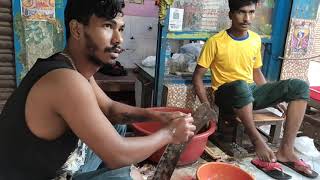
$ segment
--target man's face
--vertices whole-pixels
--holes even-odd
[[[122,15],[119,15],[115,18],[111,20],[107,20],[104,18],[100,18],[94,15],[90,19],[88,25],[84,26],[84,42],[86,54],[88,59],[94,63],[98,65],[106,64],[110,64],[114,63],[116,58],[118,57],[122,50],[121,45],[123,41],[122,33],[124,29],[124,21]]]
[[[232,27],[236,30],[240,32],[244,32],[248,30],[255,16],[255,12],[256,6],[255,4],[251,4],[251,5],[241,7],[240,9],[229,13],[229,16],[232,21]]]

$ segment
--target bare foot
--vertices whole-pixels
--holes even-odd
[[[270,149],[264,141],[257,141],[259,142],[255,143],[255,151],[258,158],[263,161],[268,162],[276,162],[276,157],[272,150]]]
[[[277,160],[281,161],[282,162],[291,162],[298,161],[299,159],[299,157],[295,154],[293,150],[283,150],[281,147],[278,151],[277,153],[276,151],[276,156]]]
[[[276,154],[277,160],[283,162],[296,162],[300,160],[298,156],[295,154],[293,150],[285,150],[280,148]],[[305,166],[301,166],[297,165],[299,166],[295,166],[295,170],[296,169],[310,175],[312,174],[311,167],[309,165]]]

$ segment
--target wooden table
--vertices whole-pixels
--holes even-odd
[[[135,73],[134,73],[133,69],[127,69],[128,74],[125,76],[115,76],[105,75],[99,72],[97,72],[94,76],[95,79],[97,83],[101,88],[111,99],[122,102],[126,104],[133,105],[135,105],[135,83],[137,74]]]

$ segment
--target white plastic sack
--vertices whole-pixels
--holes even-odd
[[[313,158],[320,158],[320,153],[316,148],[314,144],[314,140],[306,136],[300,136],[302,137],[297,137],[295,140],[294,146],[296,150],[308,157]]]
[[[201,52],[202,47],[203,45],[199,43],[188,43],[190,44],[186,44],[182,46],[181,45],[180,51],[181,53],[186,54],[193,54],[191,55],[195,56],[196,60],[198,58]]]
[[[149,56],[143,60],[142,61],[142,65],[146,67],[155,67],[156,61],[156,56]]]

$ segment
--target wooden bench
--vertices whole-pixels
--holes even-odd
[[[248,140],[246,133],[245,135],[245,130],[244,126],[238,117],[229,115],[222,115],[220,112],[218,123],[218,132],[216,136],[212,138],[213,142],[229,155],[237,157],[244,157],[248,156],[251,151],[252,153],[253,146],[249,147],[244,145],[244,140]],[[254,112],[253,117],[256,126],[258,130],[262,135],[266,137],[269,143],[276,147],[280,140],[280,135],[282,127],[283,122],[285,118],[284,117],[280,117],[270,112]],[[271,125],[269,133],[262,131],[259,127],[265,125]]]

